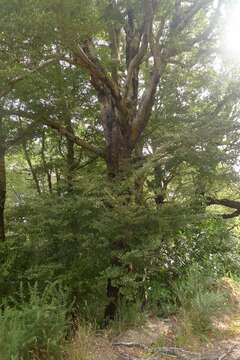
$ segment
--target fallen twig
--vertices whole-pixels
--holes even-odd
[[[116,346],[134,347],[139,348],[144,350],[148,350],[149,349],[146,345],[138,343],[132,342],[115,342],[111,345]]]
[[[123,360],[142,360],[142,359],[135,357],[132,356],[124,352],[120,351],[118,351],[118,356]]]
[[[236,344],[230,348],[227,352],[221,355],[218,359],[218,360],[222,360],[226,359],[227,356],[230,355],[237,346]]]
[[[160,353],[166,355],[182,359],[187,360],[200,360],[201,358],[201,354],[194,352],[192,352],[178,348],[172,347],[162,347],[154,350],[154,353],[148,358],[145,360],[155,360],[157,355]]]

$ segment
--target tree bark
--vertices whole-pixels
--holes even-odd
[[[69,192],[73,190],[74,174],[75,163],[75,159],[74,142],[69,138],[67,138],[66,141],[67,154],[66,159],[66,179]],[[74,137],[74,131],[71,123],[71,119],[67,117],[66,119],[65,117],[65,124],[67,131],[73,135]]]
[[[45,132],[43,129],[42,138],[41,156],[42,160],[43,168],[47,178],[47,181],[49,193],[52,193],[52,181],[51,170],[50,170],[46,160],[45,153]]]
[[[125,126],[121,124],[121,115],[118,110],[113,101],[112,97],[108,94],[109,95],[100,96],[101,112],[101,122],[104,130],[104,134],[106,143],[106,163],[109,177],[114,178],[124,176],[128,172],[131,156],[132,151],[130,141],[130,128],[127,123]]]
[[[208,206],[215,205],[219,205],[230,208],[230,209],[234,209],[236,211],[229,213],[221,214],[221,217],[224,219],[229,219],[234,218],[240,216],[240,201],[233,200],[229,199],[218,199],[211,197],[207,197],[206,199],[206,203]]]
[[[5,155],[5,139],[3,125],[3,121],[1,117],[0,119],[0,240],[1,242],[5,240],[5,225],[4,216],[5,212],[6,192],[6,176]]]

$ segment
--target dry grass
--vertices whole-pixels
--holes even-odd
[[[113,360],[117,359],[113,351],[110,343],[107,337],[106,333],[102,332],[98,334],[93,327],[86,325],[79,325],[76,333],[74,338],[69,345],[66,350],[67,356],[65,359],[70,360]]]
[[[211,343],[215,347],[215,344],[222,341],[228,341],[229,339],[238,338],[240,335],[240,287],[239,282],[230,278],[224,277],[216,283],[215,288],[216,296],[220,294],[224,295],[225,301],[220,308],[220,313],[219,309],[214,313],[209,312],[209,331],[203,332],[197,328],[194,319],[198,317],[198,311],[194,314],[191,313],[196,309],[186,309],[178,318],[177,325],[175,329],[175,336],[174,343],[178,346],[183,346],[192,350],[197,351],[204,346],[210,346]],[[205,307],[199,310],[208,312],[208,305],[206,301]],[[192,315],[194,315],[193,320]]]
[[[76,360],[95,360],[94,355],[95,342],[94,341],[94,332],[91,326],[83,325],[79,325],[76,333],[74,338],[71,342],[67,348],[66,352],[67,354],[67,359]]]
[[[235,281],[234,279],[226,277],[223,277],[217,284],[217,290],[227,294],[227,296],[229,304],[238,308],[239,308],[240,302],[240,285],[239,281]]]

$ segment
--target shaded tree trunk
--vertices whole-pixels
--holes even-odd
[[[107,96],[100,96],[99,98],[101,105],[101,121],[104,131],[104,135],[106,143],[106,150],[105,157],[109,181],[115,181],[119,182],[121,190],[121,195],[125,197],[126,207],[132,192],[127,184],[127,180],[131,170],[131,161],[133,149],[131,145],[131,129],[130,125],[118,110],[114,103],[114,100],[109,93]],[[110,321],[116,318],[121,292],[120,286],[113,284],[113,281],[110,277],[107,282],[107,288],[106,290],[109,301],[105,309],[104,320],[105,326]],[[125,241],[118,240],[112,242],[111,249],[115,255],[111,258],[111,262],[112,266],[122,266],[120,259],[116,257],[116,253],[118,250],[125,251],[126,247]],[[126,180],[126,186],[124,183]]]
[[[66,179],[69,192],[73,190],[74,175],[75,163],[75,159],[74,142],[69,138],[66,139],[67,145],[66,143],[67,150],[66,165],[66,170],[67,174],[66,175]],[[65,123],[67,131],[74,136],[74,133],[70,118],[66,117],[65,119]]]
[[[61,175],[56,167],[55,171],[56,183],[56,187],[57,193],[60,197],[61,193],[61,185],[60,187],[61,179]]]
[[[106,162],[108,173],[109,178],[124,178],[128,172],[130,164],[132,149],[130,141],[131,129],[129,125],[126,121],[126,119],[124,119],[125,124],[123,126],[122,114],[118,110],[110,94],[105,94],[99,97],[100,102],[101,106],[101,121],[104,131],[104,135],[106,143]]]
[[[46,160],[45,153],[45,131],[43,131],[42,136],[42,141],[41,154],[42,162],[45,174],[46,174],[48,187],[49,193],[52,193],[52,181],[51,170],[50,170]]]
[[[24,136],[22,136],[21,140],[22,144],[22,148],[30,171],[37,191],[39,195],[41,194],[41,190],[39,180],[37,176],[37,174],[32,164],[31,158],[29,154],[27,146],[27,142]],[[21,134],[23,131],[22,120],[20,116],[19,117],[19,128]]]
[[[3,121],[1,117],[0,119],[0,241],[4,241],[5,239],[5,226],[4,215],[5,211],[6,193],[6,177],[5,156],[5,139],[3,125]]]
[[[141,35],[137,33],[135,27],[133,10],[129,7],[127,16],[126,43],[126,52],[125,56],[126,66],[129,71],[129,75],[126,84],[125,92],[122,99],[118,97],[118,90],[116,94],[105,84],[100,84],[98,79],[93,75],[91,79],[92,84],[97,92],[101,110],[101,121],[104,131],[104,136],[106,144],[105,153],[105,158],[109,180],[118,181],[121,189],[121,195],[125,197],[124,201],[127,207],[132,194],[135,194],[135,198],[140,202],[142,198],[135,192],[142,191],[141,181],[131,189],[127,181],[132,170],[132,156],[138,139],[144,128],[143,122],[150,116],[150,111],[147,110],[145,115],[138,113],[137,107],[139,86],[139,65],[147,45],[147,36],[144,35],[142,45],[140,46]],[[109,278],[107,284],[107,295],[109,302],[106,307],[104,316],[106,324],[110,320],[115,320],[121,293],[121,289],[118,285],[113,285],[113,281]],[[111,40],[111,49],[113,58],[118,62],[119,56],[119,32],[117,28],[112,27],[109,32]],[[127,243],[126,239],[119,240],[112,242],[111,249],[114,254],[119,250],[122,252],[127,251]],[[123,266],[119,258],[114,255],[111,259],[112,266]],[[114,68],[112,75],[116,85],[120,88],[118,74],[117,70]],[[90,48],[85,49],[91,59],[98,65],[98,61],[91,53]],[[150,93],[143,98],[150,104],[148,98]],[[144,29],[148,34],[147,24]],[[156,82],[153,94],[156,90],[157,84]],[[149,106],[144,104],[142,108]],[[142,121],[144,116],[146,119]]]
[[[22,144],[22,145],[25,157],[26,160],[32,176],[36,189],[39,195],[41,194],[41,189],[38,177],[37,176],[36,172],[32,164],[32,162],[28,151],[26,142],[24,140]]]
[[[119,296],[120,288],[117,286],[113,286],[112,283],[112,279],[109,278],[107,284],[107,296],[109,300],[108,304],[106,306],[104,314],[104,325],[108,325],[109,321],[115,320],[117,312],[118,306]]]

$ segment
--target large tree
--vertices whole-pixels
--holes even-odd
[[[69,1],[32,2],[27,0],[18,5],[6,5],[6,16],[1,19],[6,28],[2,41],[7,49],[9,40],[16,37],[17,49],[12,50],[18,64],[26,62],[33,64],[43,61],[47,58],[58,59],[63,67],[71,65],[78,67],[88,74],[90,86],[94,89],[100,113],[99,121],[103,129],[105,144],[105,149],[97,149],[84,141],[80,144],[88,150],[102,154],[106,162],[109,176],[115,177],[129,170],[130,164],[141,140],[145,129],[150,119],[155,100],[156,93],[164,73],[169,65],[178,61],[179,56],[190,51],[200,54],[210,48],[215,34],[216,22],[221,2],[215,7],[213,1],[207,0],[190,1],[184,2],[178,0],[172,1],[143,0],[139,1],[91,1],[87,3],[83,1]],[[19,34],[8,25],[9,15],[16,21],[16,28]],[[194,62],[198,61],[197,55]]]
[[[117,0],[91,1],[63,0],[37,1],[25,0],[11,3],[1,0],[3,12],[0,22],[3,29],[0,41],[2,55],[1,72],[5,89],[2,94],[2,119],[15,125],[16,131],[4,138],[5,145],[0,148],[4,170],[4,152],[13,145],[21,145],[38,193],[42,193],[37,173],[41,168],[47,180],[49,192],[53,191],[51,172],[52,165],[47,155],[50,151],[47,144],[54,142],[56,138],[46,127],[55,130],[64,140],[57,149],[66,161],[64,172],[60,165],[57,171],[61,171],[70,193],[73,188],[74,170],[76,166],[76,145],[85,151],[85,161],[101,159],[99,163],[105,164],[104,172],[114,189],[118,188],[115,194],[125,207],[129,207],[133,192],[137,204],[143,205],[147,198],[155,198],[152,207],[160,207],[173,198],[189,201],[190,196],[200,199],[198,207],[202,212],[206,205],[219,204],[237,208],[238,203],[221,200],[208,196],[211,189],[208,182],[209,174],[218,173],[219,164],[231,158],[231,151],[238,143],[232,134],[239,128],[237,122],[238,112],[234,108],[238,94],[232,84],[217,82],[217,73],[212,65],[218,36],[218,22],[223,1],[199,0],[190,1],[172,0]],[[122,264],[118,254],[129,251],[128,239],[121,234],[109,244],[112,251],[111,264],[116,267]],[[109,276],[108,295],[113,299],[106,311],[106,316],[114,316],[120,285],[114,286]],[[191,177],[191,190],[184,193],[182,183]],[[38,164],[33,166],[30,155],[37,152]],[[106,202],[107,209],[114,210],[116,203]],[[122,191],[122,184],[127,178],[127,191]],[[222,156],[228,139],[226,158]],[[44,71],[39,74],[35,70],[43,67]],[[3,175],[1,185],[5,190],[5,183]],[[6,190],[1,194],[4,204]],[[134,268],[129,264],[129,273]],[[143,199],[144,190],[148,195]]]

